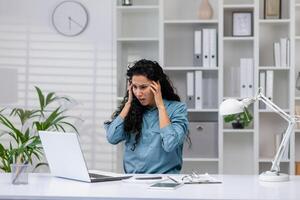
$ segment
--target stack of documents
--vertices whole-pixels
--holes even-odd
[[[207,173],[203,174],[196,174],[181,176],[167,176],[175,182],[179,183],[188,184],[213,184],[222,183],[221,181],[211,176]]]

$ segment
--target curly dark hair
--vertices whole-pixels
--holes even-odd
[[[169,78],[164,72],[162,68],[158,63],[159,62],[143,59],[134,63],[134,65],[127,70],[128,81],[131,81],[134,75],[142,75],[153,81],[159,81],[161,88],[162,98],[167,100],[176,101],[180,101],[180,97],[175,93],[175,90]],[[143,116],[144,112],[147,110],[147,107],[140,104],[139,100],[133,94],[133,98],[129,112],[124,120],[124,131],[129,134],[131,133],[135,134],[135,146],[139,141],[141,133]],[[128,90],[126,94],[117,110],[112,114],[112,119],[116,118],[120,113],[124,107],[128,99]],[[108,124],[111,122],[107,122]]]

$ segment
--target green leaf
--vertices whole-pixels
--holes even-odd
[[[46,97],[46,103],[45,104],[46,106],[49,105],[49,104],[57,99],[55,96],[55,93],[53,92],[52,92],[48,93],[48,95]]]
[[[41,90],[41,89],[36,86],[35,87],[35,88],[37,92],[39,100],[40,106],[41,111],[43,111],[45,107],[45,98]]]

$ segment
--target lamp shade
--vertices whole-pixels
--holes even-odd
[[[244,107],[243,103],[235,99],[228,99],[224,101],[220,104],[219,110],[219,114],[222,115],[227,115],[240,113],[244,112]]]

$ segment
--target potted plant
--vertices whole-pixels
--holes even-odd
[[[224,122],[227,123],[231,123],[233,128],[236,129],[242,129],[248,127],[253,119],[253,117],[250,112],[249,112],[247,108],[245,108],[244,111],[245,112],[234,114],[224,116]]]
[[[11,164],[19,162],[33,164],[33,158],[35,158],[39,161],[41,161],[42,155],[42,148],[40,139],[38,135],[38,131],[45,130],[50,130],[65,131],[70,128],[77,132],[77,130],[75,126],[67,120],[70,116],[65,115],[67,110],[67,109],[62,108],[61,103],[72,103],[69,98],[57,96],[54,92],[51,92],[46,95],[42,92],[40,88],[35,87],[39,101],[39,107],[36,109],[26,109],[20,108],[4,109],[0,110],[0,124],[1,128],[0,133],[0,138],[6,136],[10,139],[9,144],[5,146],[4,144],[0,143],[0,169],[5,172],[11,172]],[[34,167],[37,167],[44,163],[39,163]]]

